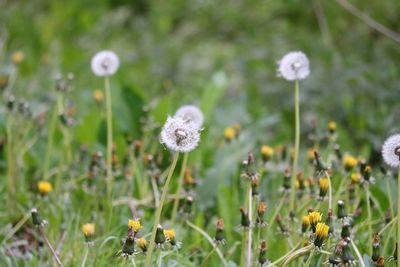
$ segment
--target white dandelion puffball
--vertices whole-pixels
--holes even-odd
[[[389,166],[394,167],[398,167],[400,164],[400,160],[399,156],[400,150],[400,134],[397,134],[390,136],[384,143],[382,147],[382,155],[384,160]]]
[[[168,117],[168,118],[161,131],[160,142],[166,146],[170,150],[178,152],[189,152],[195,148],[196,148],[200,140],[200,130],[193,123],[186,121],[180,117]]]
[[[278,72],[278,76],[280,76],[289,81],[302,80],[306,78],[310,74],[309,65],[309,61],[306,55],[302,52],[298,51],[299,52],[290,52],[285,55],[279,62]]]
[[[97,76],[110,76],[112,75],[118,70],[119,66],[119,59],[116,53],[112,51],[104,50],[99,52],[94,55],[91,61],[91,66],[93,73]]]
[[[184,105],[179,108],[176,112],[174,116],[175,117],[180,117],[186,121],[193,123],[196,127],[200,129],[202,126],[204,121],[204,117],[202,111],[197,107],[193,105]]]

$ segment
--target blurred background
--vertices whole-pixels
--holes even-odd
[[[276,76],[276,63],[287,51],[300,50],[307,54],[311,63],[311,75],[301,85],[302,132],[304,136],[314,122],[324,130],[329,120],[338,122],[339,140],[347,148],[356,148],[375,159],[382,142],[389,134],[400,130],[398,120],[400,113],[398,102],[400,95],[400,43],[375,30],[345,8],[347,1],[299,0],[274,1],[270,0],[192,0],[149,1],[145,0],[51,1],[10,1],[0,0],[0,57],[2,76],[11,70],[11,54],[18,50],[24,54],[14,91],[16,96],[30,102],[34,113],[46,112],[49,100],[54,96],[54,78],[57,73],[76,75],[69,102],[76,108],[76,123],[74,129],[77,143],[95,144],[98,137],[102,135],[102,118],[98,115],[99,107],[93,104],[93,90],[102,88],[103,81],[94,76],[90,69],[90,60],[94,53],[103,49],[113,49],[121,58],[121,68],[112,79],[113,101],[118,143],[127,135],[140,136],[139,122],[145,106],[149,109],[155,122],[160,124],[181,105],[191,103],[199,105],[205,110],[207,120],[203,141],[211,150],[214,142],[206,136],[223,136],[223,128],[237,122],[249,131],[255,144],[291,142],[293,133],[293,85]],[[400,32],[400,1],[351,0],[350,4],[356,7],[358,11],[394,31]]]

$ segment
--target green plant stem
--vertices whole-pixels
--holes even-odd
[[[247,251],[247,258],[246,267],[251,267],[252,249],[252,205],[252,187],[251,182],[249,187],[248,194],[248,215],[250,223],[250,225],[248,231],[247,246],[248,244]]]
[[[386,189],[389,202],[389,206],[390,210],[392,216],[394,216],[394,210],[393,201],[391,193],[391,188],[389,182],[389,177],[384,177]]]
[[[315,249],[314,249],[312,250],[311,250],[310,254],[304,266],[305,267],[309,267],[311,262],[314,255]]]
[[[205,267],[206,265],[206,264],[211,257],[214,253],[215,252],[217,247],[215,245],[213,248],[207,255],[202,262],[200,266],[201,267]]]
[[[135,267],[136,267],[135,261],[133,256],[132,258],[131,261],[132,262],[132,266]]]
[[[293,252],[289,255],[286,258],[286,259],[281,266],[283,267],[287,266],[290,262],[294,260],[301,255],[306,253],[311,249],[314,247],[312,245],[308,245],[308,246],[301,248]]]
[[[48,239],[43,227],[41,226],[40,225],[38,229],[45,242],[53,255],[56,262],[59,267],[64,267],[64,266],[61,261],[59,257]]]
[[[279,258],[273,262],[268,265],[270,267],[277,265],[279,263],[285,259],[297,249],[297,247],[302,243],[300,242],[296,244],[290,251]]]
[[[290,211],[294,211],[295,201],[295,183],[297,171],[298,160],[298,156],[300,144],[300,113],[299,86],[299,82],[297,79],[295,82],[295,91],[294,95],[295,95],[294,99],[295,109],[295,143],[293,159],[291,181],[291,185],[290,206]]]
[[[179,153],[177,151],[174,156],[173,161],[170,167],[169,171],[163,190],[159,206],[157,208],[154,220],[151,236],[149,245],[146,257],[145,265],[143,266],[148,267],[151,265],[152,256],[154,248],[155,242],[155,237],[157,229],[157,227],[159,223],[162,211],[163,205],[165,201],[169,186],[175,167],[179,157]]]
[[[107,194],[109,199],[111,199],[112,195],[113,178],[112,169],[112,148],[113,144],[112,129],[112,105],[111,92],[109,78],[108,76],[105,76],[105,80],[104,83],[105,87],[106,109],[107,131],[107,149],[106,168],[106,172],[107,178],[106,176],[107,184]]]
[[[6,138],[7,144],[7,186],[8,190],[7,191],[9,195],[8,200],[12,203],[11,199],[13,199],[13,196],[15,192],[14,175],[14,160],[12,130],[11,123],[11,119],[9,115],[8,117],[6,129],[7,134]]]
[[[365,263],[364,262],[361,254],[357,247],[352,239],[350,239],[351,244],[359,260],[359,263],[361,267],[365,267]],[[372,246],[371,244],[370,246]]]
[[[272,228],[273,222],[274,224],[275,219],[281,208],[284,203],[284,202],[286,198],[286,193],[284,193],[284,195],[282,197],[280,202],[276,208],[274,213],[270,219],[269,223],[268,224],[269,228]]]
[[[331,209],[332,209],[333,205],[332,204],[332,187],[331,178],[328,172],[326,171],[325,170],[325,174],[328,179],[328,185],[329,183],[328,188],[329,186],[328,191],[328,208]],[[340,190],[340,187],[337,189]]]
[[[185,171],[187,166],[188,156],[188,152],[184,153],[183,158],[182,164],[178,180],[178,186],[176,192],[176,197],[174,200],[172,214],[171,220],[171,224],[174,225],[178,209],[179,205],[179,199],[180,201],[179,195],[182,189]]]
[[[89,245],[87,245],[83,260],[82,259],[81,267],[85,267],[87,259],[89,252]]]
[[[215,247],[217,253],[221,260],[223,264],[223,266],[227,266],[226,260],[224,258],[222,252],[218,249],[217,245],[213,240],[205,231],[193,224],[187,220],[186,219],[186,224],[187,224],[192,228],[198,232],[205,237],[212,246]]]
[[[44,161],[43,170],[43,179],[47,179],[48,177],[48,173],[50,156],[52,152],[53,144],[53,138],[55,133],[57,122],[57,115],[58,111],[57,106],[54,106],[51,118],[48,135]]]
[[[393,218],[392,219],[389,223],[388,223],[380,230],[378,234],[379,236],[383,234],[384,231],[390,227],[393,223],[397,221],[397,216]]]
[[[400,164],[398,169],[397,186],[397,239],[394,240],[397,240],[398,249],[397,250],[397,261],[400,261],[400,246],[399,242],[400,238],[400,201]]]
[[[372,255],[372,216],[370,202],[370,194],[369,185],[367,185],[365,186],[366,198],[367,205],[368,221],[368,232],[369,238],[368,236],[369,244],[368,242],[369,251],[369,255]]]

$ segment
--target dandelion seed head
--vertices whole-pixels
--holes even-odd
[[[193,105],[184,105],[177,110],[174,116],[175,117],[180,117],[185,120],[194,124],[195,126],[196,127],[200,129],[203,125],[204,120],[204,116],[201,110],[197,107]]]
[[[386,163],[387,164],[392,167],[398,167],[400,164],[400,156],[399,158],[400,150],[400,134],[396,134],[391,136],[384,142],[384,143],[382,147],[382,154],[383,158]]]
[[[118,57],[117,54],[112,51],[105,50],[99,52],[94,55],[91,62],[91,66],[93,73],[97,76],[110,76],[114,74],[118,70],[120,62]]]
[[[306,78],[310,74],[309,65],[309,61],[307,57],[303,52],[298,51],[296,52],[290,52],[285,55],[279,62],[278,71],[278,76],[282,77],[289,81],[302,80]]]
[[[189,152],[195,148],[196,148],[200,140],[200,129],[191,122],[187,121],[180,117],[168,117],[168,118],[162,129],[161,133],[160,142],[166,146],[170,150],[178,152]]]

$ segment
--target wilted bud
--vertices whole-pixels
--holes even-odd
[[[161,225],[159,224],[157,227],[155,239],[155,244],[156,242],[157,246],[160,246],[165,243],[166,239],[164,232],[164,231]]]
[[[224,229],[224,222],[222,218],[217,220],[216,229],[215,240],[217,243],[218,244],[225,244],[224,235],[223,233]]]
[[[267,242],[264,240],[262,240],[260,246],[258,261],[258,263],[262,266],[268,262],[266,253],[267,251]]]
[[[350,238],[351,233],[350,228],[351,230],[351,226],[349,222],[345,221],[343,224],[341,233],[341,237],[344,239],[346,238]]]
[[[333,213],[332,209],[329,209],[328,211],[327,218],[325,222],[329,227],[329,234],[330,236],[333,235],[334,231]]]
[[[36,208],[33,208],[31,211],[32,221],[35,226],[37,226],[44,227],[47,223],[46,221],[41,218]]]
[[[123,241],[122,251],[122,255],[127,256],[128,256],[132,255],[135,251],[135,246],[134,237],[132,235],[128,235],[124,242]]]
[[[344,202],[341,200],[339,200],[338,203],[338,210],[337,215],[338,219],[343,219],[347,217],[348,216],[346,211],[345,209]]]
[[[250,226],[250,220],[247,212],[242,208],[240,208],[241,218],[241,226],[244,228],[249,228]]]
[[[261,227],[265,226],[264,216],[266,209],[266,203],[263,201],[261,201],[258,203],[257,210],[256,224]]]
[[[378,233],[375,233],[373,239],[373,241],[372,246],[373,250],[371,258],[374,262],[377,262],[381,255],[380,254],[380,237]]]

